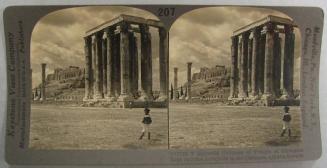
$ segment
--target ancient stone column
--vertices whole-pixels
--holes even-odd
[[[160,95],[158,100],[161,101],[166,101],[168,96],[168,61],[169,55],[168,57],[169,51],[168,52],[169,43],[168,45],[169,38],[168,31],[167,33],[166,29],[161,27],[160,29],[159,27],[159,39],[160,37],[159,46],[159,62],[160,80]]]
[[[41,64],[42,72],[42,77],[41,92],[41,100],[44,101],[46,100],[46,87],[45,89],[46,85],[46,64],[44,63]]]
[[[121,67],[120,60],[121,62],[120,55],[120,34],[115,34],[113,38],[113,44],[112,42],[113,48],[113,80],[114,96],[117,97],[120,95],[121,91]]]
[[[100,80],[99,63],[99,53],[100,55],[99,48],[99,37],[96,36],[98,35],[93,35],[92,38],[92,57],[94,58],[93,61],[94,80],[93,89],[94,94],[93,97],[95,99],[99,99],[103,96],[101,96],[100,85]]]
[[[103,95],[107,95],[107,89],[108,91],[107,82],[107,43],[108,35],[106,31],[104,31],[102,39],[102,67],[101,71],[102,69],[102,83],[103,91]]]
[[[187,65],[187,97],[186,99],[190,101],[191,101],[192,96],[191,89],[192,83],[192,79],[191,77],[192,73],[191,75],[192,62],[188,62]]]
[[[178,99],[178,68],[176,67],[174,67],[174,86],[173,90],[174,90],[173,92],[174,96],[173,94],[173,99]]]
[[[248,76],[247,74],[248,80],[248,88],[247,86],[248,90],[248,95],[249,97],[249,93],[253,92],[252,91],[252,79],[251,81],[252,77],[252,56],[253,58],[252,52],[253,48],[252,50],[253,44],[253,38],[251,38],[250,40],[249,38],[248,47],[248,53],[247,68]]]
[[[264,64],[265,62],[264,75],[264,93],[263,98],[266,99],[272,98],[275,96],[273,86],[273,70],[274,44],[275,39],[274,38],[275,33],[274,31],[276,26],[272,23],[270,22],[265,25],[264,30],[266,33],[265,55],[265,59]]]
[[[237,96],[235,97],[239,97],[240,91],[244,89],[242,89],[243,86],[241,82],[240,82],[242,77],[241,72],[242,66],[241,62],[242,63],[243,52],[242,51],[243,46],[242,45],[242,37],[241,35],[238,41],[238,51],[237,72],[238,76],[237,74],[237,82],[238,86],[236,87],[238,87],[237,92]]]
[[[237,94],[238,82],[238,67],[237,69],[238,63],[238,36],[232,36],[231,39],[232,39],[231,52],[231,70],[230,87],[230,94],[229,98],[236,98],[238,93]]]
[[[130,88],[133,95],[135,97],[137,96],[138,88],[138,78],[139,74],[138,67],[138,56],[137,43],[137,39],[133,32],[130,32],[129,34],[130,42],[129,40],[130,46],[130,59],[131,57],[130,66],[130,84]]]
[[[252,64],[251,69],[252,67],[251,74],[251,96],[255,98],[257,97],[259,88],[259,81],[258,83],[259,76],[259,72],[258,74],[259,68],[258,69],[260,57],[260,50],[259,52],[260,46],[260,29],[258,28],[254,28],[252,34],[253,34],[252,49]]]
[[[131,99],[130,80],[130,57],[129,38],[129,34],[128,32],[129,26],[126,22],[122,22],[120,25],[120,55],[121,75],[121,91],[119,99],[119,101],[128,101]]]
[[[140,99],[143,100],[151,100],[153,99],[152,90],[152,65],[151,39],[151,35],[149,31],[149,27],[146,25],[141,24],[140,26],[141,38],[141,95]]]
[[[242,35],[242,40],[241,38],[242,45],[242,49],[241,51],[242,55],[240,61],[241,61],[240,74],[240,87],[238,97],[240,98],[244,98],[248,96],[248,70],[247,66],[248,58],[248,48],[249,34],[248,32],[244,32]]]
[[[290,25],[285,25],[285,42],[284,46],[283,73],[283,81],[282,86],[283,94],[282,98],[287,99],[289,98],[293,98],[293,85],[294,65],[294,46],[295,36],[293,32],[293,27]]]
[[[92,74],[91,76],[92,66],[92,56],[91,43],[91,39],[90,37],[86,37],[84,38],[85,42],[84,50],[85,54],[85,91],[84,100],[90,99],[91,89],[91,80]]]
[[[281,42],[278,32],[275,32],[274,39],[274,44],[273,61],[273,86],[274,92],[276,97],[279,97],[281,94],[280,90],[281,82]]]
[[[113,98],[115,95],[114,90],[114,86],[113,70],[114,66],[113,61],[113,44],[112,42],[114,38],[114,32],[113,32],[110,30],[106,30],[107,34],[106,41],[107,41],[106,45],[107,61],[107,93],[106,97],[109,98]]]

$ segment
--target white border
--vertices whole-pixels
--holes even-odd
[[[88,0],[31,0],[27,1],[21,0],[0,0],[0,13],[1,17],[0,22],[0,32],[1,36],[0,43],[0,81],[3,81],[0,85],[0,158],[0,168],[5,168],[9,167],[4,160],[4,125],[6,110],[6,98],[7,94],[6,87],[7,89],[6,80],[6,68],[5,49],[3,19],[3,11],[7,6],[32,5],[74,5],[109,4],[177,4],[198,5],[196,4],[207,5],[217,4],[222,5],[249,5],[272,6],[306,6],[319,7],[323,9],[325,14],[327,10],[327,0],[313,0],[309,1],[303,0],[292,0],[294,1],[276,0],[273,1],[269,0],[248,0],[244,1],[238,0],[225,0],[221,1],[215,0],[181,0],[177,1],[171,0],[152,1],[148,0],[136,0],[132,1],[124,0],[94,0],[91,2]],[[324,86],[327,86],[327,64],[327,38],[326,34],[327,30],[326,24],[327,20],[324,16],[324,27],[323,40],[321,48],[320,68],[319,85],[320,95],[319,93],[320,101],[319,99],[320,118],[323,153],[320,159],[316,161],[293,162],[267,163],[255,163],[239,164],[219,165],[223,167],[258,167],[267,168],[265,167],[306,168],[310,167],[315,168],[322,168],[327,166],[327,148],[326,144],[327,140],[327,115],[325,111],[327,110],[327,88]],[[193,166],[196,167],[204,167],[204,165],[199,166]],[[208,167],[217,167],[212,165]],[[55,168],[55,165],[50,167]],[[39,167],[45,167],[44,165]]]

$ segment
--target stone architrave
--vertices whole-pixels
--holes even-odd
[[[129,31],[128,33],[129,26],[127,23],[123,22],[120,25],[120,55],[121,75],[121,92],[119,97],[119,101],[128,101],[131,99],[130,80],[130,57],[129,38]]]
[[[160,101],[166,101],[168,97],[168,56],[169,53],[168,48],[168,43],[169,37],[168,33],[165,28],[159,28],[159,39],[160,37],[159,46],[159,66],[160,84],[160,95],[158,99]]]
[[[275,31],[276,26],[272,23],[270,22],[266,24],[264,28],[266,33],[265,55],[265,59],[264,64],[265,62],[264,75],[264,92],[263,99],[269,99],[274,98],[275,95],[273,87],[273,70],[274,64],[273,60],[274,54],[274,47],[275,37],[274,39]]]
[[[237,94],[238,82],[238,67],[237,69],[238,61],[238,36],[232,36],[231,39],[232,39],[231,52],[231,71],[230,88],[230,94],[229,98],[236,98],[238,93]]]
[[[293,85],[294,65],[294,48],[295,36],[293,32],[293,27],[289,25],[285,25],[284,30],[285,28],[285,40],[284,47],[283,74],[283,80],[282,87],[283,93],[282,98],[287,99],[293,98],[294,95],[293,90]]]

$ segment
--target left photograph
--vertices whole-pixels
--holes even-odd
[[[30,124],[29,148],[45,150],[50,149],[64,150],[121,149],[168,149],[168,58],[168,32],[156,16],[146,11],[136,8],[120,6],[89,6],[64,9],[50,13],[39,20],[33,30],[31,41],[31,60],[32,98]]]

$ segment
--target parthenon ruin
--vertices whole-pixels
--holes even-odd
[[[239,100],[243,101],[250,100],[264,100],[264,105],[274,105],[274,102],[284,100],[288,102],[294,99],[293,94],[294,53],[295,35],[292,28],[297,27],[292,20],[275,16],[269,16],[243,27],[233,32],[231,50],[231,68],[230,93],[229,100]],[[284,44],[283,51],[282,50],[282,44]],[[282,43],[282,38],[285,41]]]
[[[89,102],[97,101],[119,103],[121,107],[126,107],[135,106],[140,107],[148,105],[154,105],[163,107],[167,107],[168,83],[168,33],[161,22],[155,20],[126,15],[121,15],[109,21],[95,27],[86,32],[84,37],[85,41],[85,94],[84,101]],[[160,93],[158,98],[154,98],[152,86],[153,84],[152,78],[153,74],[152,69],[152,57],[151,34],[148,27],[157,28],[159,35],[159,63]],[[140,36],[140,62],[139,64],[138,53],[139,49],[137,43],[137,32]],[[141,72],[139,77],[139,68]]]

